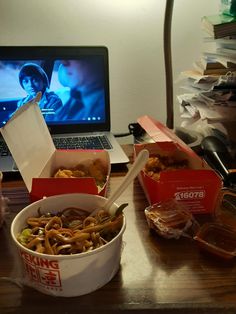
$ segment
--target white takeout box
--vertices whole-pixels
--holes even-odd
[[[109,154],[104,150],[57,150],[54,145],[52,138],[39,107],[36,102],[32,102],[26,104],[18,109],[11,118],[1,129],[2,135],[15,161],[27,188],[30,193],[31,201],[37,200],[45,196],[68,193],[82,193],[97,194],[102,196],[106,196],[107,184],[110,173],[110,163]],[[58,168],[63,166],[69,169],[80,163],[87,163],[95,159],[100,159],[107,168],[107,173],[106,182],[103,187],[98,188],[94,178],[53,178],[52,176]]]

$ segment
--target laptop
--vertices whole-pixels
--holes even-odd
[[[109,153],[111,164],[124,164],[130,162],[117,140],[111,132],[110,102],[109,95],[109,73],[108,48],[101,46],[80,47],[76,46],[39,46],[29,47],[9,46],[0,48],[0,128],[4,125],[15,111],[33,98],[33,94],[37,88],[42,88],[42,95],[39,105],[55,145],[59,149],[74,149],[78,148],[89,149],[106,149]],[[0,141],[0,171],[5,172],[17,171],[17,168],[1,136]],[[36,82],[40,79],[41,83]]]

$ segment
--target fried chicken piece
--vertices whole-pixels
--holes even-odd
[[[54,175],[55,178],[68,178],[72,176],[72,171],[68,169],[59,169]]]
[[[148,172],[149,171],[158,171],[162,168],[162,164],[158,156],[154,156],[156,157],[150,157],[147,162],[145,166],[145,170]]]
[[[79,170],[73,170],[72,173],[72,177],[77,177],[75,178],[80,177],[85,177],[86,175],[87,174],[83,171]]]
[[[163,171],[181,169],[188,168],[188,160],[186,159],[176,161],[172,156],[162,156],[157,154],[157,155],[149,157],[149,158],[144,168],[144,172],[149,176],[158,181],[160,177],[160,172]]]
[[[88,169],[90,176],[95,178],[97,185],[103,185],[105,183],[106,179],[106,170],[104,166],[101,161],[102,160],[97,159],[96,160],[95,159],[91,165],[90,165]]]

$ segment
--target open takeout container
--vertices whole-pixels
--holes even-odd
[[[198,244],[200,248],[205,250],[226,260],[231,259],[236,256],[236,196],[236,192],[228,189],[222,189],[218,199],[217,205],[215,209],[214,216],[214,220],[215,221],[203,224],[194,237],[194,239]]]
[[[111,280],[117,272],[119,268],[122,250],[122,238],[126,225],[124,216],[122,226],[118,234],[106,244],[98,248],[87,252],[68,255],[53,255],[38,253],[27,248],[18,242],[17,237],[26,226],[26,219],[30,217],[37,217],[39,206],[41,214],[52,213],[57,213],[68,207],[80,208],[89,212],[93,212],[95,208],[102,207],[107,199],[98,195],[74,193],[53,196],[42,199],[35,202],[26,207],[16,215],[11,226],[11,235],[18,250],[22,267],[23,283],[43,293],[54,296],[65,297],[70,297],[84,295],[96,290],[103,286]],[[112,206],[117,209],[118,207],[114,202]]]
[[[110,160],[107,151],[103,150],[60,150],[56,149],[49,131],[38,105],[36,102],[31,102],[19,108],[6,125],[1,128],[1,132],[5,140],[19,170],[27,188],[30,193],[31,201],[37,200],[45,196],[49,196],[66,193],[82,193],[97,194],[102,196],[106,196],[107,185],[110,173]],[[95,160],[99,160],[104,172],[104,183],[99,187],[93,177],[63,178],[54,178],[53,176],[58,169],[62,167],[69,169],[76,167],[79,163],[89,167]]]
[[[148,116],[143,116],[138,119],[138,124],[142,127],[153,141],[153,143],[143,143],[134,145],[134,159],[142,149],[148,149],[150,157],[158,155],[172,158],[177,161],[187,160],[188,168],[183,168],[161,171],[158,180],[154,179],[143,170],[139,175],[139,180],[141,185],[150,204],[151,205],[161,202],[167,201],[173,198],[182,204],[194,214],[199,214],[212,213],[216,205],[217,197],[222,187],[222,181],[219,175],[201,158],[168,128],[158,121]]]

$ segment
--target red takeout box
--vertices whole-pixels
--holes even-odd
[[[160,174],[159,180],[155,180],[143,171],[140,172],[139,179],[149,203],[152,204],[168,200],[174,198],[185,205],[193,214],[212,213],[216,205],[218,195],[222,187],[222,181],[218,174],[201,158],[168,128],[161,123],[148,116],[143,116],[138,119],[138,123],[148,134],[153,139],[153,143],[134,144],[134,156],[137,156],[140,151],[144,148],[149,151],[150,156],[157,154],[165,156],[171,156],[176,160],[188,159],[188,169],[181,169],[161,171]]]
[[[20,107],[3,128],[1,128],[1,132],[8,146],[30,194],[31,202],[47,196],[69,193],[82,193],[97,194],[102,196],[106,196],[107,186],[111,167],[108,153],[104,150],[57,150],[55,147],[47,126],[42,115],[37,103],[33,102]],[[81,163],[88,166],[96,159],[100,160],[107,171],[104,185],[100,187],[97,186],[94,178],[90,177],[70,178],[54,178],[53,175],[59,167],[64,167],[70,169]]]

